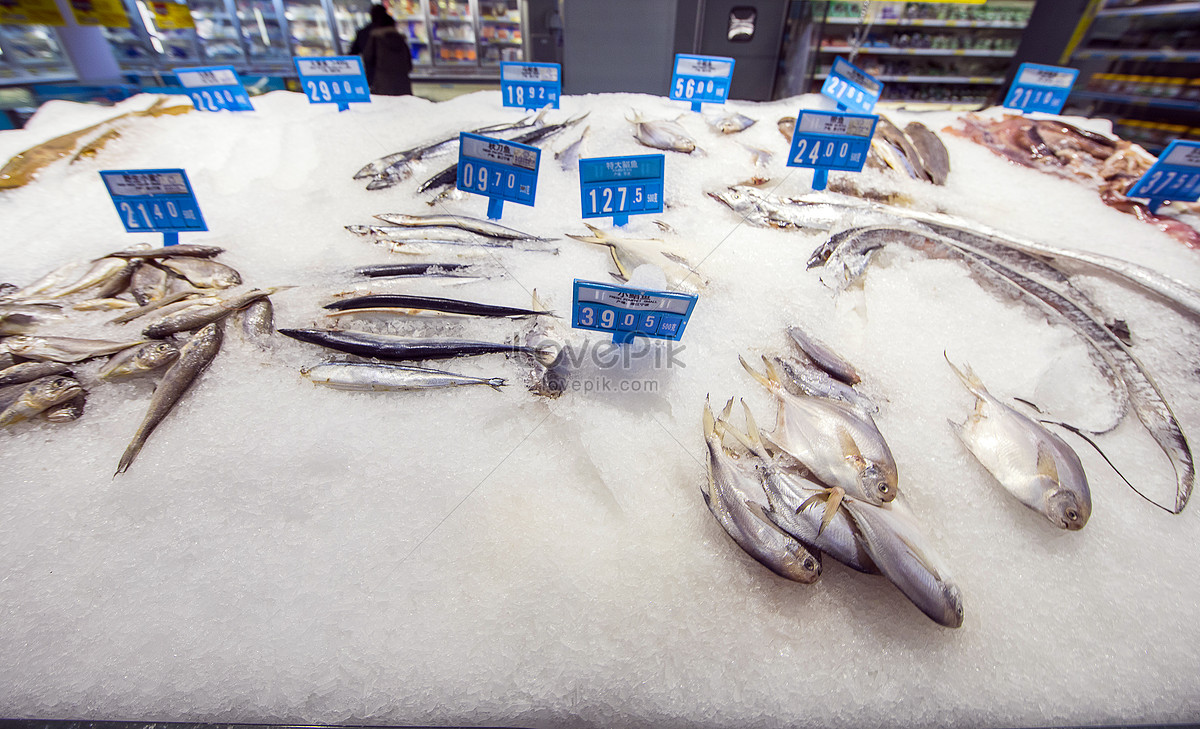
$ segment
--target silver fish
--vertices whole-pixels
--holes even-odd
[[[778,406],[777,424],[766,442],[793,457],[825,486],[842,488],[847,495],[875,504],[880,504],[895,499],[897,492],[898,476],[895,461],[885,440],[872,420],[863,418],[851,409],[833,400],[791,394],[781,384],[779,374],[769,367],[766,375],[757,372],[739,357],[745,370],[775,396]]]
[[[739,463],[723,445],[716,429],[712,411],[706,399],[703,414],[704,435],[708,450],[708,464],[707,483],[700,488],[710,511],[729,536],[748,554],[777,575],[804,584],[811,584],[821,576],[820,554],[811,552],[798,540],[782,531],[772,523],[755,514],[749,504],[757,504],[760,512],[766,499],[754,468]]]
[[[71,399],[82,392],[79,382],[72,377],[56,376],[41,379],[27,384],[16,399],[0,413],[0,427],[6,427],[35,416],[48,408]]]
[[[314,383],[337,389],[360,391],[398,391],[430,389],[471,385],[487,385],[498,391],[506,384],[504,378],[481,378],[428,368],[392,364],[336,362],[317,365],[300,371]]]
[[[273,324],[273,305],[267,296],[254,301],[240,311],[243,334],[249,339],[261,341],[270,337],[275,331]]]
[[[120,460],[116,473],[123,473],[129,468],[150,435],[215,357],[219,350],[223,339],[222,322],[215,322],[202,328],[184,344],[176,361],[164,375],[154,392],[146,415]]]
[[[125,323],[157,310],[164,316],[173,311],[202,302],[215,303],[220,300],[214,297],[199,298],[202,292],[194,289],[175,292],[124,313],[112,319],[108,323]]]
[[[446,215],[413,215],[394,213],[384,213],[373,216],[383,221],[398,226],[412,228],[455,228],[493,238],[521,240],[547,240],[488,221],[464,216]]]
[[[16,300],[25,299],[40,294],[44,294],[56,288],[62,287],[70,280],[75,280],[72,276],[79,267],[79,263],[72,261],[45,275],[29,285],[6,294],[0,299],[7,300]]]
[[[854,387],[835,378],[809,360],[803,360],[773,356],[763,358],[768,361],[768,366],[773,366],[785,375],[781,380],[783,385],[794,394],[828,398],[842,402],[853,409],[859,416],[865,419],[878,412],[878,406],[868,397],[860,393]]]
[[[56,336],[13,336],[5,339],[2,344],[13,354],[27,359],[68,363],[77,362],[96,357],[105,356],[142,343],[148,340],[124,341],[98,340]]]
[[[797,326],[790,326],[787,331],[791,339],[803,353],[822,369],[826,372],[849,385],[859,384],[861,377],[853,366],[824,343],[807,333]]]
[[[784,204],[763,196],[750,186],[735,186],[724,191],[707,194],[740,215],[744,221],[756,226],[787,229],[827,231],[853,211],[846,207],[823,202],[799,205]]]
[[[951,368],[976,399],[974,411],[963,425],[950,422],[960,440],[1001,485],[1026,506],[1039,513],[1061,529],[1078,530],[1085,526],[1091,513],[1091,496],[1083,466],[1077,455],[1061,437],[993,397],[968,365],[960,369],[947,360]]]
[[[167,366],[173,363],[179,356],[179,350],[173,343],[162,341],[154,341],[127,349],[112,356],[99,373],[100,379],[111,380],[144,374]]]
[[[161,338],[182,331],[190,331],[223,318],[255,301],[266,297],[276,292],[276,287],[267,289],[252,289],[221,300],[211,306],[194,308],[190,307],[163,318],[146,328],[143,333],[146,337]]]
[[[121,257],[135,259],[157,259],[181,257],[198,257],[207,258],[222,253],[224,249],[216,246],[197,244],[176,244],[176,245],[153,248],[120,251],[108,254],[111,257]]]
[[[14,364],[0,371],[0,386],[4,386],[27,383],[41,378],[70,373],[70,368],[64,364],[55,362],[25,362],[18,364]]]
[[[344,227],[352,233],[362,236],[375,236],[378,242],[431,242],[464,245],[475,245],[489,247],[512,247],[516,239],[504,238],[491,238],[458,228],[437,227],[433,228],[417,228],[395,225],[382,226],[374,225],[348,225]]]
[[[51,291],[47,295],[53,298],[59,298],[83,291],[93,287],[102,285],[114,277],[125,274],[129,262],[122,258],[106,257],[93,262],[87,271],[81,276],[71,283],[62,288]]]
[[[151,302],[163,298],[166,294],[168,278],[167,272],[161,268],[151,265],[142,265],[134,272],[129,285],[129,291],[139,306],[143,306]]]
[[[707,124],[714,129],[724,134],[732,134],[743,131],[753,125],[757,121],[732,110],[729,110],[722,114],[705,114],[704,118]]]
[[[576,141],[560,151],[555,153],[555,158],[560,164],[562,170],[566,171],[575,170],[578,166],[578,161],[581,155],[582,149],[582,145],[590,129],[590,125],[583,130],[580,136]]]
[[[185,279],[193,285],[200,288],[216,288],[223,289],[238,285],[242,282],[241,276],[235,269],[215,261],[203,258],[181,257],[161,260],[157,263]]]
[[[898,500],[883,506],[876,506],[848,498],[842,505],[850,514],[874,563],[884,575],[930,619],[945,627],[960,628],[965,617],[961,592],[917,525],[908,509]]]
[[[919,122],[914,121],[905,126],[904,131],[918,154],[920,163],[930,180],[936,185],[945,185],[950,169],[949,154],[939,137],[931,130]]]
[[[645,120],[636,111],[634,118],[627,120],[635,126],[634,137],[640,143],[648,147],[690,154],[697,149],[696,143],[678,122],[667,120]]]

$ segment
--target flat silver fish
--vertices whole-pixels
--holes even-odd
[[[854,385],[860,382],[861,378],[856,369],[847,361],[828,346],[799,327],[794,325],[787,328],[788,335],[801,351],[818,366],[826,372],[849,385]]]
[[[753,125],[757,121],[735,111],[729,110],[721,114],[705,114],[704,118],[707,124],[714,129],[724,134],[732,134],[743,131]]]
[[[165,259],[156,262],[199,288],[216,288],[221,289],[228,288],[243,283],[240,274],[234,269],[224,264],[205,258],[182,257]]]
[[[627,119],[635,126],[634,137],[640,143],[648,147],[690,154],[697,149],[696,143],[679,123],[669,120],[645,120],[636,111],[633,119]]]

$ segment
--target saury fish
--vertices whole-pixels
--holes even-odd
[[[549,312],[427,296],[392,294],[376,294],[345,299],[328,304],[323,307],[340,313],[368,312],[378,310],[394,310],[404,313],[416,313],[422,311],[429,311],[468,316],[491,317],[519,317],[549,315]]]
[[[120,460],[116,473],[124,473],[129,468],[150,435],[218,353],[223,337],[222,322],[215,322],[202,328],[184,344],[175,363],[166,372],[154,392],[146,415]]]
[[[499,391],[506,383],[503,378],[481,378],[433,369],[406,365],[367,363],[336,362],[317,365],[300,371],[314,383],[337,389],[360,391],[394,391],[415,390],[474,385],[487,385]]]
[[[422,228],[433,227],[457,228],[477,234],[494,238],[524,240],[547,240],[488,221],[464,216],[444,215],[428,215],[424,216],[392,213],[384,213],[373,216],[383,221],[397,226]]]
[[[451,339],[420,339],[381,334],[333,330],[307,329],[277,329],[278,332],[298,340],[361,356],[400,361],[410,360],[414,361],[444,359],[493,353],[527,353],[539,358],[557,355],[557,349],[552,353],[545,347],[531,347],[513,344]]]

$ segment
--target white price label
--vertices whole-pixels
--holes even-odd
[[[1065,71],[1052,71],[1035,68],[1026,68],[1019,76],[1018,83],[1022,85],[1062,88],[1071,88],[1076,74]]]
[[[226,69],[195,71],[176,71],[177,76],[184,87],[193,88],[216,86],[231,86],[239,84],[233,71]]]
[[[676,75],[724,78],[730,75],[732,65],[729,61],[689,58],[678,58],[675,71]]]
[[[483,140],[467,136],[463,141],[463,148],[462,153],[467,156],[531,170],[535,170],[537,165],[537,156],[535,152],[501,142]]]
[[[358,63],[351,60],[295,59],[300,73],[306,76],[318,75],[331,76],[357,76],[361,73]]]
[[[144,173],[128,174],[105,175],[104,180],[112,195],[127,196],[136,196],[178,194],[187,194],[188,190],[183,176],[178,173]]]
[[[879,83],[871,79],[848,63],[839,58],[834,61],[833,72],[834,73],[857,85],[864,90],[874,95],[880,94],[881,86]]]
[[[657,311],[682,315],[687,313],[689,306],[689,300],[645,294],[634,291],[613,291],[602,289],[597,289],[581,286],[579,290],[579,301],[603,304],[618,308],[630,310]]]
[[[833,134],[866,137],[872,136],[872,119],[826,114],[815,114],[811,112],[805,111],[798,126],[797,133]]]
[[[558,82],[559,78],[558,68],[516,64],[504,65],[502,72],[502,80],[513,82]]]
[[[1194,146],[1179,146],[1162,160],[1166,164],[1194,167],[1200,167],[1200,147]]]

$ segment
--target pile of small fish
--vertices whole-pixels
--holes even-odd
[[[145,110],[129,112],[79,130],[62,135],[24,151],[10,159],[0,170],[0,190],[21,187],[33,180],[43,168],[70,155],[72,164],[94,157],[112,140],[120,137],[121,132],[129,121],[136,118],[183,114],[191,111],[193,107],[189,104],[166,105],[167,101],[175,97],[159,97]]]
[[[820,577],[822,553],[858,571],[884,575],[930,619],[945,627],[961,627],[964,614],[961,593],[900,496],[896,463],[871,415],[874,405],[853,388],[860,379],[855,369],[819,342],[793,327],[789,332],[805,358],[763,357],[767,373],[758,372],[742,359],[743,367],[776,398],[778,413],[775,429],[762,434],[744,401],[746,432],[742,433],[729,423],[733,399],[716,419],[706,401],[702,420],[708,451],[708,480],[702,491],[710,511],[733,540],[749,554],[780,576],[809,585]],[[731,449],[726,436],[736,441]]]
[[[155,249],[143,244],[96,259],[85,266],[72,262],[23,287],[7,286],[0,297],[0,425],[9,426],[39,415],[52,422],[67,422],[82,416],[86,395],[82,377],[67,366],[107,355],[111,358],[97,373],[97,382],[155,374],[165,370],[153,394],[147,414],[120,461],[117,473],[127,470],[151,434],[216,355],[222,343],[224,318],[239,313],[246,336],[259,341],[272,332],[272,307],[268,297],[279,289],[227,291],[243,283],[238,271],[213,259],[223,249],[204,245],[178,245]],[[130,321],[153,315],[138,336],[113,339],[80,338],[56,333],[68,329],[110,327],[116,332]],[[125,310],[106,322],[97,321],[95,312]]]
[[[925,125],[914,121],[901,130],[884,115],[880,115],[872,138],[866,166],[883,170],[893,170],[908,177],[938,185],[944,185],[950,171],[948,152],[938,136]],[[797,117],[782,117],[777,124],[780,132],[791,143]]]
[[[1105,204],[1155,226],[1191,248],[1200,248],[1200,231],[1177,218],[1151,212],[1145,204],[1125,197],[1131,186],[1157,161],[1154,156],[1136,144],[1084,130],[1057,119],[1031,119],[1027,117],[1006,115],[997,121],[972,113],[959,119],[960,126],[947,127],[946,131],[980,144],[1015,164],[1062,176],[1095,187]],[[1195,205],[1182,205],[1182,209],[1194,212],[1200,209]]]

